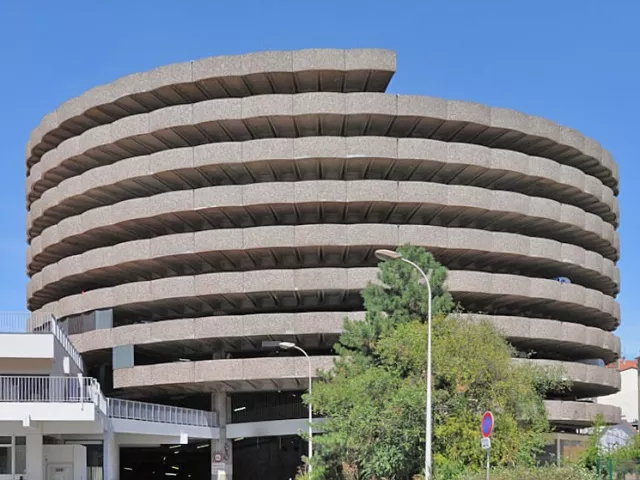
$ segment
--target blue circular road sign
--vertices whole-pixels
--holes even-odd
[[[481,424],[481,429],[483,437],[487,438],[491,436],[494,428],[494,418],[491,412],[488,411],[483,414]]]

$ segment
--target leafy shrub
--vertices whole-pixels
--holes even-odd
[[[526,468],[528,467],[504,468],[491,470],[491,480],[598,480],[598,476],[592,471],[580,466],[574,465],[575,466],[558,467],[554,466],[534,467]],[[486,476],[485,472],[468,475],[464,475],[461,479],[468,480],[485,480]]]

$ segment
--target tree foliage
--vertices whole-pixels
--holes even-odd
[[[340,356],[332,370],[324,373],[314,387],[312,400],[316,414],[327,418],[322,435],[314,437],[313,479],[410,479],[424,470],[427,327],[427,294],[418,271],[401,260],[381,263],[378,284],[369,285],[363,292],[366,315],[364,322],[346,320],[344,332],[336,349]],[[431,273],[430,282],[433,292],[433,379],[434,461],[437,478],[453,478],[468,466],[481,468],[486,455],[480,447],[480,417],[485,410],[492,410],[496,417],[492,454],[493,462],[499,465],[532,464],[536,453],[542,448],[548,427],[542,396],[550,388],[558,388],[559,383],[545,372],[529,365],[511,363],[514,351],[491,324],[462,319],[453,313],[454,303],[445,286],[447,271],[428,253],[420,248],[406,246],[399,249],[404,256]]]
[[[628,474],[636,474],[640,473],[640,435],[635,435],[625,444],[607,448],[602,445],[602,440],[607,432],[607,425],[602,415],[598,414],[595,419],[584,450],[578,464],[592,471],[597,472],[602,475],[608,474],[608,469],[613,468],[619,475]]]

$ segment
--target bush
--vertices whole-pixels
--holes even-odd
[[[503,468],[491,469],[490,480],[600,480],[595,472],[578,465],[560,467],[554,466],[524,467]],[[449,476],[447,473],[445,476],[435,475],[434,480],[486,480],[486,471],[479,472]],[[300,470],[295,480],[309,480],[310,476]],[[424,475],[416,475],[413,480],[424,480]],[[343,476],[340,480],[351,480],[350,476]],[[364,480],[371,480],[368,478],[360,477]],[[388,480],[385,478],[377,480]]]
[[[557,466],[543,466],[545,467],[521,468],[504,468],[491,470],[491,480],[598,480],[598,476],[594,472],[579,466],[555,467]],[[463,480],[485,480],[486,476],[485,472],[462,476]]]

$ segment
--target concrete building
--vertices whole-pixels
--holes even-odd
[[[620,359],[614,363],[608,365],[609,368],[614,369],[620,372],[621,382],[621,386],[618,392],[599,398],[597,402],[618,407],[621,409],[621,413],[622,419],[631,424],[638,426],[639,402],[640,392],[638,388],[638,360],[632,360]]]
[[[620,410],[588,400],[619,391],[618,373],[603,366],[619,357],[621,343],[612,333],[620,323],[619,292],[618,166],[600,144],[567,127],[511,110],[465,102],[385,93],[396,68],[395,53],[381,50],[309,50],[208,58],[135,74],[85,92],[46,116],[33,132],[27,147],[28,303],[31,311],[55,314],[84,358],[87,370],[110,396],[216,411],[221,434],[209,449],[194,450],[190,465],[211,461],[236,479],[283,477],[292,474],[306,448],[296,435],[306,425],[300,395],[307,387],[307,360],[294,352],[275,354],[261,349],[262,339],[294,341],[310,353],[313,368],[328,368],[345,315],[362,318],[361,289],[376,276],[375,250],[411,243],[425,247],[450,269],[448,288],[469,313],[484,312],[521,351],[534,352],[528,361],[563,368],[574,387],[547,400],[549,416],[560,432],[587,426],[598,412],[612,424],[620,422]],[[158,469],[166,450],[120,450],[122,475],[144,463]]]
[[[27,315],[2,313],[0,317],[0,480],[112,480],[120,478],[119,454],[122,446],[137,450],[164,444],[172,444],[174,456],[166,467],[172,471],[179,466],[175,452],[189,451],[190,445],[210,445],[211,439],[219,439],[216,414],[212,412],[105,397],[96,379],[85,376],[83,360],[59,324],[49,315]],[[137,473],[129,469],[132,477]]]

